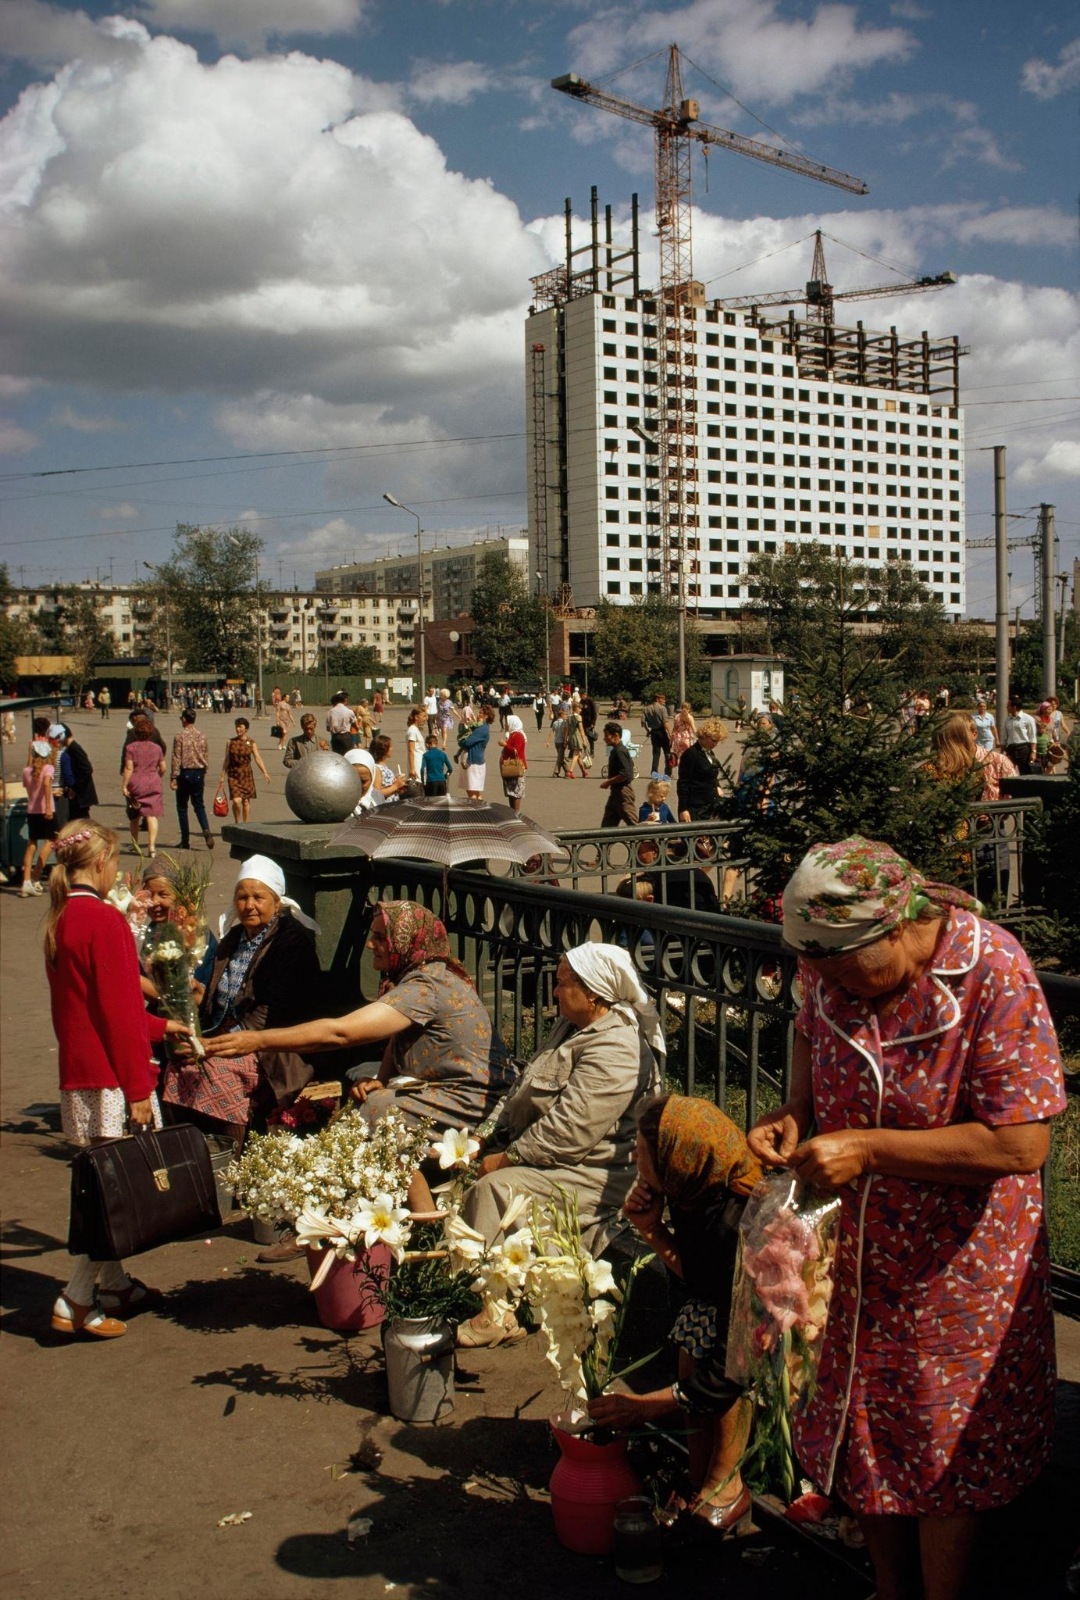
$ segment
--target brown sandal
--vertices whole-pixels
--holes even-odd
[[[127,1325],[122,1321],[107,1315],[95,1304],[82,1306],[61,1295],[55,1303],[52,1315],[51,1326],[54,1331],[74,1336],[82,1333],[97,1338],[108,1339],[120,1337],[127,1332]]]

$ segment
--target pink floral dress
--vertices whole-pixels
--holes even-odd
[[[794,1427],[801,1464],[825,1492],[835,1489],[863,1513],[940,1516],[1004,1505],[1036,1477],[1050,1453],[1055,1373],[1053,1328],[1040,1174],[1003,1177],[986,1185],[961,1187],[872,1174],[844,1188],[832,1300],[815,1394]],[[1047,1006],[1025,953],[1009,933],[965,910],[952,910],[931,970],[907,993],[893,1013],[879,1019],[871,1004],[825,984],[805,963],[800,970],[806,996],[796,1026],[810,1040],[815,1114],[819,1133],[862,1127],[928,1129],[974,1120],[993,1127],[1046,1120],[1065,1107],[1059,1050]]]

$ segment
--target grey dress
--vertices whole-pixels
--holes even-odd
[[[583,1030],[561,1019],[543,1050],[533,1058],[499,1108],[486,1154],[509,1150],[518,1163],[482,1177],[466,1195],[463,1218],[493,1243],[499,1233],[501,1218],[515,1192],[545,1199],[558,1187],[576,1194],[584,1244],[596,1255],[619,1230],[620,1210],[635,1178],[633,1152],[636,1134],[635,1110],[643,1099],[660,1091],[660,1073],[653,1053],[642,1034],[634,1010],[618,1003]]]

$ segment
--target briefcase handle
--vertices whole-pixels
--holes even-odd
[[[157,1131],[152,1124],[138,1123],[130,1123],[131,1132],[141,1141],[145,1143],[140,1153],[146,1156],[156,1187],[160,1192],[167,1192],[171,1186],[167,1162],[157,1138]],[[150,1147],[149,1155],[145,1147],[147,1143]]]

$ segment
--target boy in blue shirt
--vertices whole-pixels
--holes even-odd
[[[438,736],[432,733],[425,740],[425,752],[421,759],[421,775],[425,797],[445,796],[448,792],[447,781],[452,772],[452,764],[445,751],[441,748]]]

